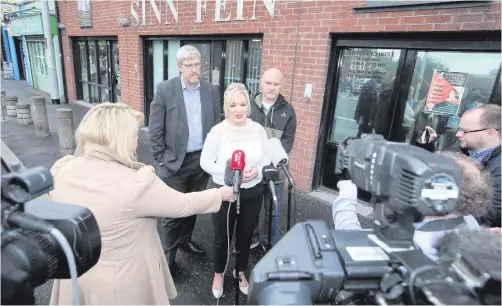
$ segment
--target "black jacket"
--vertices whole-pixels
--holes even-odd
[[[501,149],[499,145],[483,163],[483,167],[491,174],[493,192],[492,205],[487,215],[476,219],[481,224],[490,227],[501,227],[501,155],[500,157]],[[434,142],[426,144],[422,144],[417,141],[416,145],[425,149],[431,152],[435,152],[435,147]],[[452,151],[461,152],[469,157],[469,151],[460,147],[457,142],[448,150]]]
[[[256,122],[262,125],[265,129],[269,138],[276,138],[280,139],[282,145],[286,152],[289,154],[292,149],[296,133],[296,114],[294,108],[287,102],[283,96],[279,94],[277,101],[272,106],[266,117],[263,107],[262,100],[262,95],[258,93],[252,104],[251,119]]]

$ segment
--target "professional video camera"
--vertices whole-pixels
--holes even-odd
[[[296,224],[255,266],[250,277],[250,290],[247,304],[301,304],[324,303],[347,304],[480,304],[487,300],[487,288],[500,287],[500,271],[495,273],[468,254],[462,254],[451,267],[440,266],[414,247],[413,240],[414,228],[412,223],[423,220],[424,216],[443,216],[455,211],[457,207],[461,171],[454,160],[407,144],[388,142],[380,135],[363,134],[360,138],[347,138],[338,147],[335,173],[350,178],[357,187],[371,193],[375,216],[373,230],[330,230],[325,221],[309,221]]]
[[[35,198],[47,193],[53,189],[53,179],[50,171],[42,167],[20,171],[19,163],[10,168],[2,158],[2,172],[9,172],[2,176],[1,211],[1,276],[2,304],[17,304],[34,305],[34,288],[51,279],[67,279],[71,277],[73,281],[74,304],[78,304],[78,296],[77,277],[85,273],[97,263],[101,250],[101,239],[98,225],[91,211],[84,207],[47,201]]]

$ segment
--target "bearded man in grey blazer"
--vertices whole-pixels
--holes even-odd
[[[220,93],[217,87],[200,79],[201,61],[201,54],[194,46],[186,45],[179,49],[176,55],[177,66],[181,75],[158,84],[154,98],[150,106],[149,125],[148,127],[153,156],[157,164],[156,170],[159,177],[172,188],[182,193],[201,191],[205,189],[209,177],[200,166],[200,155],[206,136],[213,126],[221,121]],[[162,242],[171,273],[175,277],[177,268],[175,262],[176,253],[179,245],[187,252],[203,254],[203,250],[190,240],[196,221],[196,215],[177,219],[163,218],[158,226],[162,228],[160,232]],[[168,206],[171,199],[165,199]]]

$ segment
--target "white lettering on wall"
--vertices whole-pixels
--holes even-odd
[[[132,15],[134,20],[131,25],[134,27],[137,27],[139,24],[139,16],[136,10],[135,11],[135,6],[138,7],[139,5],[140,4],[136,1],[132,1],[131,6],[131,15]]]
[[[179,21],[179,0],[133,0],[131,2],[130,11],[133,19],[132,26],[136,27],[140,25],[145,26],[149,26],[154,25],[154,19],[157,19],[158,24],[162,24],[163,2],[165,2],[165,23],[166,25],[170,24],[169,19],[169,10],[177,25]],[[228,0],[215,0],[215,14],[213,22],[228,22],[232,20],[232,12],[226,10]],[[207,0],[196,0],[196,14],[195,23],[203,23],[203,15],[207,15]],[[234,21],[245,21],[244,12],[244,5],[251,1],[241,0],[230,0],[232,1],[236,1],[236,9]],[[271,17],[273,19],[275,15],[275,6],[276,0],[261,0],[265,6],[268,13]],[[258,0],[253,0],[253,10],[252,17],[248,20],[259,20],[256,16],[256,8]],[[147,9],[149,10],[150,19],[150,23],[147,25]],[[138,10],[140,6],[141,1],[141,23]],[[147,7],[147,1],[149,2],[149,6]],[[222,17],[222,15],[226,15],[226,17]],[[193,3],[191,0],[189,3]]]
[[[176,8],[174,5],[173,0],[166,0],[168,6],[177,24],[178,22],[178,10],[179,4],[178,0],[176,0]],[[167,11],[167,6],[166,8],[166,24],[169,24],[168,20]]]
[[[275,13],[275,1],[277,0],[262,0],[269,14],[272,18],[273,20]],[[256,12],[256,4],[257,0],[254,0],[253,3],[253,15],[251,19],[249,20],[258,20],[258,19],[255,14]]]
[[[237,0],[237,18],[233,20],[237,21],[241,21],[246,20],[243,16],[244,0]]]
[[[153,11],[157,20],[160,25],[161,22],[161,12],[159,8],[157,5],[155,0],[150,0],[150,9],[153,9]],[[150,21],[151,19],[150,25],[153,25],[153,19],[151,15]],[[162,1],[160,4],[160,8],[162,5]]]

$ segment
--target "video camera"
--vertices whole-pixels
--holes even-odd
[[[74,304],[79,304],[78,296],[77,278],[85,273],[97,263],[101,253],[101,240],[99,228],[96,220],[91,211],[84,207],[43,200],[36,198],[53,190],[53,178],[49,170],[39,167],[21,171],[18,163],[11,168],[2,158],[2,172],[8,172],[1,177],[2,190],[1,197],[1,276],[2,304],[20,304],[31,305],[35,304],[34,295],[34,289],[50,279],[73,279]]]
[[[251,273],[248,304],[270,305],[275,304],[301,305],[317,303],[354,304],[480,304],[487,300],[482,287],[500,285],[500,273],[493,273],[466,254],[461,255],[456,268],[440,266],[414,247],[413,240],[414,228],[412,223],[420,221],[426,216],[443,216],[456,211],[459,195],[459,188],[462,172],[454,160],[407,144],[386,141],[381,135],[362,134],[361,138],[346,138],[338,147],[335,171],[339,176],[349,178],[357,187],[372,194],[372,202],[374,206],[374,230],[330,230],[325,221],[309,221],[296,224],[256,265]]]

